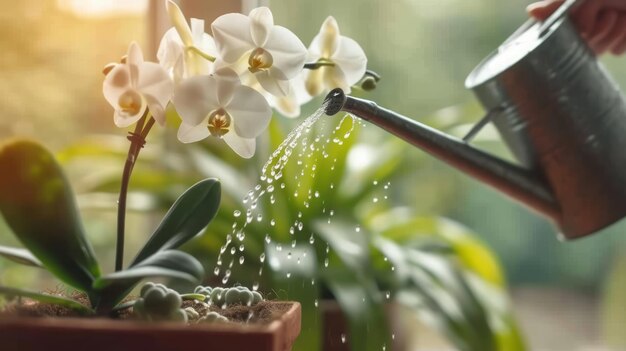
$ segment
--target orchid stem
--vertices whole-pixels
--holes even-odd
[[[319,62],[310,63],[306,63],[303,68],[306,69],[312,70],[316,70],[322,67],[328,66],[333,67],[331,66],[335,66],[335,63],[328,61],[317,61]]]
[[[129,149],[122,176],[120,191],[118,202],[117,227],[116,259],[115,262],[115,271],[120,271],[123,267],[125,228],[126,208],[128,188],[132,172],[140,151],[145,144],[145,138],[154,124],[154,118],[150,116],[146,124],[146,119],[150,112],[147,110],[137,124],[135,128],[134,132],[129,133],[128,139],[131,143]]]
[[[198,48],[194,46],[188,46],[186,49],[193,52],[198,55],[207,60],[211,62],[215,62],[216,61],[216,57],[214,57],[204,52]]]

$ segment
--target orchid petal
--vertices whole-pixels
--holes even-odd
[[[136,114],[131,116],[123,113],[117,107],[114,113],[114,122],[116,126],[120,128],[124,128],[129,126],[137,122],[143,115],[147,107],[145,101],[142,101],[142,106]]]
[[[117,64],[106,76],[103,83],[103,94],[108,103],[112,106],[117,109],[119,99],[122,94],[130,88],[130,74],[128,66],[124,64]]]
[[[218,17],[212,24],[212,31],[216,46],[221,58],[228,63],[232,63],[238,60],[247,52],[255,48],[252,39],[250,31],[250,19],[244,15],[236,13],[230,13]]]
[[[272,56],[273,60],[273,68],[277,68],[284,75],[284,79],[291,79],[295,77],[302,71],[307,55],[307,49],[297,36],[286,28],[279,26],[274,26],[266,43],[264,49],[268,51]]]
[[[234,151],[240,156],[247,159],[252,157],[254,155],[256,147],[256,139],[248,139],[238,136],[232,129],[229,133],[225,134],[222,138],[230,148]]]
[[[364,77],[367,65],[367,58],[364,51],[358,43],[351,38],[341,37],[340,45],[332,58],[332,60],[341,70],[347,85],[352,86]]]
[[[240,86],[234,92],[231,102],[225,108],[229,115],[233,118],[235,131],[240,136],[244,138],[254,138],[260,135],[268,126],[272,115],[272,111],[265,98],[258,92],[250,87]]]
[[[183,44],[188,47],[193,45],[193,36],[185,18],[180,8],[172,0],[168,0],[166,7],[168,13],[171,21],[179,36]]]
[[[251,27],[250,28],[252,40],[256,47],[263,47],[266,43],[269,37],[271,31],[274,25],[273,17],[272,13],[269,8],[265,7],[261,7],[254,9],[250,12],[249,16],[251,23],[250,22]]]
[[[160,64],[168,71],[173,70],[180,57],[183,55],[182,43],[177,33],[175,28],[171,27],[168,31],[166,31],[161,40],[157,52],[157,58]]]
[[[132,87],[136,87],[137,82],[139,73],[139,66],[143,63],[144,59],[143,58],[143,54],[140,47],[136,42],[132,42],[129,47],[127,54],[127,64],[129,68],[130,74],[130,83]]]
[[[305,82],[305,86],[308,93],[312,96],[317,96],[321,94],[324,90],[324,83],[323,79],[324,75],[324,69],[327,67],[320,67],[309,71],[306,75]]]
[[[164,126],[166,117],[165,114],[165,105],[163,105],[157,100],[153,97],[147,95],[143,97],[146,99],[148,108],[150,112],[153,117],[159,124],[159,125]]]
[[[217,84],[215,78],[208,76],[195,76],[182,82],[176,91],[173,100],[176,110],[182,119],[184,123],[195,126],[201,124],[211,112],[219,108],[216,92]]]
[[[191,18],[190,21],[192,38],[193,40],[193,45],[197,45],[203,41],[203,37],[205,33],[204,30],[204,20],[195,18]]]
[[[324,90],[331,90],[335,88],[341,88],[347,95],[351,90],[351,84],[348,84],[344,73],[338,66],[332,67],[322,67],[324,85],[326,89]]]
[[[285,117],[294,118],[298,117],[301,112],[300,106],[310,101],[313,97],[309,95],[305,87],[304,78],[304,74],[300,74],[295,78],[290,81],[290,92],[288,96],[280,97],[269,96],[268,101],[269,99],[270,105]]]
[[[335,53],[338,48],[340,44],[340,33],[338,25],[333,16],[329,16],[322,25],[320,29],[320,33],[315,37],[313,42],[317,41],[316,45],[320,50],[321,57],[329,58]]]
[[[220,106],[226,106],[231,102],[234,93],[237,88],[241,86],[241,82],[236,72],[229,68],[221,68],[214,73],[214,76],[217,81],[217,99]]]
[[[150,62],[144,62],[140,67],[138,80],[137,83],[137,90],[147,98],[153,99],[156,103],[162,107],[166,106],[173,94],[174,85],[172,81],[165,70],[158,64]]]
[[[211,135],[206,125],[201,123],[197,125],[191,125],[184,122],[179,126],[177,134],[179,141],[186,143],[190,143],[199,141],[204,139]]]
[[[279,80],[271,76],[271,68],[270,71],[264,71],[256,73],[255,76],[260,84],[266,91],[275,96],[279,97],[288,95],[290,90],[289,81],[287,80]]]

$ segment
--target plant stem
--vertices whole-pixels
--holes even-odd
[[[120,271],[123,267],[125,229],[126,207],[128,188],[132,171],[140,151],[145,144],[145,138],[156,121],[151,116],[146,124],[145,121],[149,114],[147,110],[137,124],[133,133],[129,133],[128,139],[131,143],[129,149],[122,176],[118,203],[117,226],[116,261],[115,262],[115,271]]]

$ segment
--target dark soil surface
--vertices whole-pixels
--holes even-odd
[[[263,301],[253,306],[236,305],[225,308],[211,305],[195,300],[187,300],[183,302],[182,308],[193,308],[198,314],[200,318],[210,312],[216,312],[225,317],[231,322],[245,324],[267,324],[279,318],[291,307],[291,303],[274,301]],[[63,306],[51,304],[42,303],[25,298],[21,298],[10,303],[5,306],[4,310],[0,311],[0,319],[2,315],[9,316],[38,317],[48,317],[99,318],[102,316],[85,316],[76,311]],[[109,316],[113,319],[133,320],[135,318],[132,312],[132,308],[128,308]],[[86,305],[90,304],[88,300],[83,294],[76,294],[69,297]],[[189,318],[189,324],[195,324],[198,318]],[[63,295],[55,292],[47,292],[54,294]]]

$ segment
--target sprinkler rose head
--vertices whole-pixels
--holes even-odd
[[[346,96],[343,90],[339,88],[336,88],[329,92],[324,101],[325,106],[325,114],[331,116],[336,114],[341,111],[346,101]]]

